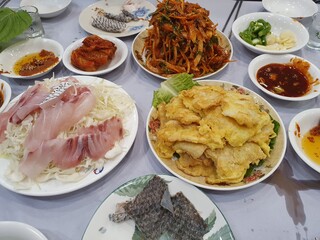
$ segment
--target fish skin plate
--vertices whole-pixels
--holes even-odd
[[[89,240],[93,239],[98,240],[132,240],[135,233],[135,225],[133,220],[129,220],[119,223],[115,223],[109,220],[108,215],[114,213],[116,208],[116,204],[122,202],[130,200],[138,194],[154,175],[151,174],[135,178],[120,186],[111,193],[98,208],[94,214],[87,227],[83,236],[82,240]],[[180,191],[186,196],[195,207],[203,219],[205,219],[209,226],[210,231],[204,236],[204,239],[217,240],[233,240],[235,239],[231,230],[225,218],[217,207],[201,190],[175,177],[167,175],[159,175],[159,177],[163,178],[168,185],[170,196]],[[164,236],[159,239],[170,240]]]
[[[143,1],[142,6],[138,9],[139,13],[138,17],[146,20],[132,21],[126,24],[126,28],[123,32],[117,33],[107,32],[94,27],[91,24],[93,17],[97,15],[95,9],[99,8],[109,13],[118,14],[121,12],[121,8],[125,1],[126,0],[109,0],[107,1],[103,0],[95,3],[87,7],[80,13],[79,18],[79,23],[82,28],[87,32],[92,34],[101,35],[107,35],[117,37],[124,37],[133,35],[138,33],[146,28],[149,24],[148,20],[150,16],[156,9],[154,5],[147,1]]]
[[[250,187],[255,185],[263,181],[269,177],[274,173],[281,163],[284,157],[286,150],[287,142],[286,131],[282,120],[272,105],[259,95],[251,90],[242,86],[233,83],[220,80],[202,80],[198,82],[202,85],[209,85],[220,86],[226,89],[239,89],[245,93],[250,95],[255,99],[256,103],[263,107],[270,115],[273,119],[280,123],[279,131],[274,148],[271,152],[270,155],[258,169],[262,171],[264,174],[262,177],[248,183],[242,182],[234,184],[226,185],[211,184],[207,184],[204,177],[194,177],[186,174],[179,169],[176,165],[174,161],[169,161],[165,159],[160,158],[154,148],[149,132],[149,123],[155,111],[156,110],[152,107],[148,115],[146,123],[146,132],[148,143],[153,154],[159,163],[163,166],[174,175],[187,182],[201,188],[212,190],[225,191],[229,191],[238,190]]]
[[[12,191],[23,195],[34,196],[52,196],[59,195],[75,191],[83,188],[97,181],[103,177],[115,168],[123,159],[126,155],[130,149],[135,139],[137,133],[138,127],[138,112],[136,107],[134,104],[134,108],[130,114],[125,117],[125,119],[131,120],[124,123],[124,128],[128,129],[128,133],[119,143],[123,150],[120,154],[113,158],[105,162],[104,166],[98,169],[94,169],[84,178],[77,182],[61,182],[57,180],[53,180],[35,185],[30,189],[18,189],[5,177],[5,173],[9,164],[10,159],[4,158],[0,155],[0,185]],[[102,80],[106,82],[109,86],[119,86],[114,83],[98,77],[88,76],[73,76],[76,78],[82,83],[86,83],[90,84],[94,81],[98,81]],[[120,87],[121,92],[127,94],[127,92]],[[11,101],[13,102],[17,100],[19,96]]]

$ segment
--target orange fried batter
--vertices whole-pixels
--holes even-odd
[[[87,37],[82,41],[83,45],[80,47],[72,51],[71,58],[71,63],[76,67],[84,71],[95,71],[102,66],[107,64],[111,61],[114,56],[117,49],[115,44],[96,35],[92,35]]]

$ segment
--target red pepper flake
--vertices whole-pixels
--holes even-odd
[[[158,119],[152,119],[149,123],[149,131],[153,134],[157,133],[156,132],[160,127],[160,120]]]
[[[242,180],[246,183],[249,183],[255,181],[259,179],[265,175],[261,170],[256,170],[252,175],[245,178]]]

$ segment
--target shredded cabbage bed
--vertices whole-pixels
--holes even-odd
[[[13,184],[16,189],[26,189],[30,188],[35,184],[48,181],[54,179],[63,182],[76,182],[82,179],[89,174],[92,170],[103,166],[108,159],[112,159],[123,151],[123,146],[121,146],[121,141],[116,143],[114,148],[107,152],[104,158],[97,161],[93,161],[89,158],[84,159],[77,167],[64,170],[54,166],[49,166],[35,179],[31,179],[27,177],[19,171],[19,164],[23,156],[24,149],[23,144],[38,114],[30,115],[19,124],[15,124],[9,123],[6,132],[6,140],[0,144],[0,150],[1,156],[10,160],[8,168],[5,174],[6,178]],[[125,132],[125,136],[130,132],[126,127],[126,122],[131,120],[126,116],[130,116],[135,106],[134,102],[129,95],[125,94],[119,85],[108,85],[103,79],[95,81],[80,84],[88,86],[96,97],[96,105],[89,114],[84,117],[75,125],[67,131],[59,133],[58,138],[66,138],[71,137],[76,134],[77,130],[83,127],[88,127],[92,125],[96,125],[114,116],[117,116],[122,119]],[[52,78],[44,80],[43,84],[50,87],[57,83],[56,79]]]

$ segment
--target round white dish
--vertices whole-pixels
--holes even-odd
[[[318,7],[316,3],[312,0],[262,0],[263,7],[268,11],[274,13],[281,14],[290,17],[298,19],[302,19],[306,17],[310,17],[315,13],[318,11]]]
[[[149,20],[151,14],[155,11],[156,7],[148,1],[142,1],[142,5],[136,10],[132,13],[142,20],[137,21],[133,21],[126,23],[126,27],[124,31],[117,33],[107,32],[94,27],[91,25],[93,17],[97,15],[96,9],[102,9],[106,12],[116,14],[120,14],[122,7],[126,0],[108,0],[107,2],[104,0],[97,2],[90,5],[81,12],[79,16],[79,23],[82,28],[87,32],[92,34],[101,35],[105,35],[105,34],[116,37],[124,37],[136,34],[145,29],[149,24],[148,20]]]
[[[232,31],[237,40],[241,43],[247,48],[252,51],[259,54],[263,53],[278,54],[291,53],[299,50],[304,47],[307,43],[309,39],[309,34],[306,28],[299,22],[289,17],[282,15],[273,13],[261,12],[256,12],[254,13],[247,14],[237,18],[234,22],[232,26]],[[258,20],[259,19],[263,19],[271,24],[271,32],[277,36],[278,36],[283,32],[287,30],[293,32],[296,38],[296,45],[290,49],[282,50],[271,50],[259,48],[248,43],[242,39],[238,34],[248,28],[250,22]]]
[[[47,238],[37,229],[27,224],[21,222],[9,221],[0,221],[0,239],[13,240],[47,240]]]
[[[59,64],[62,59],[63,53],[63,48],[61,44],[56,41],[50,39],[42,38],[37,38],[31,39],[21,41],[14,44],[3,50],[0,54],[0,60],[1,66],[4,72],[2,75],[6,77],[12,78],[27,79],[31,79],[35,78],[40,77],[51,71],[55,66]],[[57,63],[44,71],[33,75],[27,76],[23,76],[15,74],[13,70],[14,64],[21,58],[26,55],[39,52],[43,49],[49,51],[53,52],[59,59]]]
[[[83,45],[82,42],[84,38],[78,40],[69,45],[66,49],[63,55],[63,63],[67,69],[68,68],[71,71],[78,74],[85,75],[101,75],[109,72],[115,69],[121,65],[125,60],[127,57],[128,53],[128,49],[125,43],[119,39],[111,36],[103,35],[99,35],[99,37],[112,42],[116,45],[117,49],[114,56],[110,62],[108,64],[101,67],[96,71],[84,71],[75,67],[71,64],[71,55],[72,51],[78,48]]]
[[[38,0],[21,0],[20,5],[20,7],[30,5],[37,7],[39,14],[41,18],[50,18],[55,17],[59,15],[65,11],[72,1],[73,0],[52,0],[48,1]]]
[[[154,175],[146,175],[133,179],[114,190],[104,201],[97,210],[93,216],[83,236],[82,240],[89,240],[93,239],[98,240],[131,240],[134,233],[135,227],[134,221],[130,220],[119,223],[115,223],[109,220],[108,215],[114,213],[116,208],[116,204],[122,202],[130,200],[137,195]],[[201,191],[195,187],[182,181],[176,177],[165,175],[158,175],[165,180],[168,185],[170,196],[180,191],[187,197],[197,210],[203,219],[207,219],[210,221],[216,217],[214,224],[210,226],[210,230],[204,237],[204,239],[208,239],[213,236],[218,239],[223,240],[234,240],[234,237],[230,228],[226,220],[216,205]]]
[[[4,101],[2,105],[0,107],[0,113],[4,111],[4,110],[8,104],[11,98],[12,91],[10,85],[5,81],[1,79],[0,80],[0,92],[1,90],[4,96]]]
[[[304,135],[305,134],[311,129],[319,124],[320,116],[320,108],[317,108],[313,109],[309,109],[301,112],[294,116],[290,122],[288,129],[288,132],[289,140],[293,148],[298,155],[306,164],[319,173],[320,173],[320,165],[311,160],[304,152],[302,148],[302,139]]]
[[[273,97],[284,100],[293,101],[302,101],[311,99],[319,96],[320,92],[320,69],[315,66],[315,65],[307,60],[292,54],[276,55],[266,54],[258,56],[251,61],[248,67],[249,76],[251,80],[260,90]],[[268,64],[274,63],[278,63],[282,64],[289,63],[291,58],[298,58],[310,64],[309,72],[315,81],[312,83],[312,88],[306,95],[298,97],[289,97],[276,94],[263,87],[257,80],[256,75],[258,70],[262,67]]]
[[[168,77],[153,72],[148,69],[145,65],[145,56],[143,52],[144,43],[148,33],[147,30],[143,30],[145,31],[140,32],[135,38],[132,44],[132,54],[135,60],[140,67],[145,71],[152,75],[161,79],[167,79]],[[231,42],[223,33],[218,30],[215,31],[217,31],[217,35],[220,41],[220,43],[223,47],[229,51],[230,51],[230,55],[229,60],[231,61],[233,54],[233,47]],[[205,75],[200,77],[194,78],[194,80],[198,80],[202,79],[207,78],[216,74],[223,70],[229,63],[229,62],[216,71]],[[137,55],[138,52],[140,56]]]
[[[252,96],[258,104],[269,112],[270,116],[280,124],[279,132],[276,141],[274,148],[271,152],[269,157],[267,158],[259,169],[266,173],[262,177],[256,180],[247,183],[243,182],[237,184],[229,185],[220,185],[206,184],[204,177],[193,177],[186,174],[177,168],[174,161],[167,161],[160,158],[155,150],[153,146],[152,141],[149,135],[149,123],[156,108],[152,107],[148,115],[146,123],[146,132],[148,143],[152,152],[158,161],[169,171],[174,175],[183,180],[189,183],[199,187],[212,190],[227,191],[237,190],[247,188],[257,184],[271,176],[281,163],[283,159],[286,150],[287,140],[286,133],[283,122],[279,115],[270,103],[269,103],[263,98],[259,95],[251,90],[239,85],[224,81],[216,80],[202,80],[198,83],[205,85],[211,85],[220,86],[226,89],[242,89],[244,93]]]
[[[138,113],[135,105],[134,108],[128,115],[124,117],[124,128],[129,130],[125,136],[119,143],[122,149],[122,152],[116,156],[105,162],[104,166],[100,168],[93,169],[89,174],[79,181],[73,182],[63,182],[56,180],[51,180],[46,182],[35,184],[28,189],[24,189],[16,188],[14,183],[10,182],[5,175],[10,159],[6,158],[0,157],[0,185],[12,191],[23,195],[36,196],[51,196],[58,195],[71,192],[85,187],[97,181],[103,177],[115,168],[123,159],[126,155],[130,149],[135,139],[137,133],[138,125]],[[95,81],[104,81],[108,85],[112,87],[116,87],[121,92],[128,95],[126,91],[121,88],[118,88],[119,86],[111,82],[101,78],[90,76],[75,76],[80,82],[89,84]],[[18,100],[19,96],[12,100],[11,104]]]

